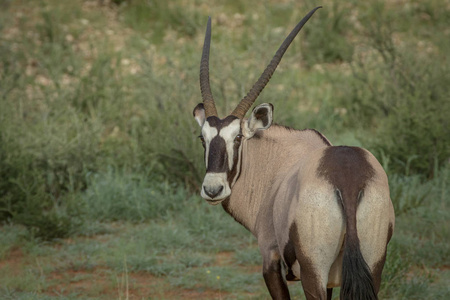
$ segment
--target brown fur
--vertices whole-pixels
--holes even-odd
[[[341,147],[328,147],[320,161],[320,165],[318,171],[318,175],[323,177],[332,184],[336,190],[337,198],[342,202],[344,214],[346,221],[346,236],[344,250],[341,294],[341,298],[350,298],[355,297],[367,299],[376,299],[377,288],[376,286],[378,282],[374,282],[374,276],[378,277],[376,273],[371,273],[367,264],[362,256],[360,248],[360,243],[358,238],[357,227],[356,213],[359,201],[363,198],[364,189],[375,174],[374,168],[370,164],[363,149],[356,147],[339,146]],[[381,260],[381,265],[384,265],[385,254]]]
[[[271,125],[273,106],[266,104],[256,106],[248,122],[243,117],[271,77],[287,48],[302,27],[318,7],[305,16],[285,40],[268,66],[247,95],[238,105],[231,115],[222,120],[217,118],[215,108],[206,109],[207,123],[218,131],[238,117],[241,121],[241,132],[246,137],[241,146],[241,157],[235,156],[232,171],[224,171],[227,151],[210,149],[208,171],[204,181],[202,196],[211,201],[215,196],[212,191],[225,191],[218,198],[227,212],[256,236],[263,259],[263,274],[266,284],[273,299],[290,299],[289,291],[283,277],[294,279],[301,277],[306,299],[331,299],[332,288],[339,285],[342,277],[341,299],[375,299],[376,295],[366,293],[367,287],[374,293],[372,276],[363,253],[375,270],[376,281],[380,278],[386,254],[386,233],[389,240],[392,233],[394,218],[393,207],[390,201],[387,177],[376,159],[363,149],[352,147],[335,147],[320,133],[314,130],[299,131],[275,125],[264,131]],[[201,89],[205,105],[214,105],[209,85],[209,74],[208,65],[211,24],[208,20],[201,66]],[[198,106],[194,112],[198,124],[203,127],[204,115]],[[210,141],[209,147],[223,148],[224,143],[215,138]],[[363,235],[361,249],[358,237],[359,228]],[[287,266],[287,274],[282,274],[283,264]],[[224,177],[229,185],[223,185]],[[345,243],[343,248],[344,234],[346,234]],[[232,184],[238,175],[239,180]],[[388,221],[392,227],[387,228]],[[231,148],[230,140],[227,147]],[[357,219],[360,223],[357,229]]]
[[[322,158],[321,158],[319,167],[317,171],[319,176],[323,177],[342,193],[344,201],[357,201],[359,193],[363,191],[368,182],[374,176],[374,169],[369,163],[366,157],[366,152],[362,149],[357,147],[337,146],[326,148]],[[356,205],[353,203],[349,203],[348,209],[355,209],[355,210],[352,214],[356,213]]]
[[[239,179],[234,186],[230,198],[223,202],[224,209],[243,225],[256,235],[262,248],[274,243],[278,244],[279,253],[286,265],[288,279],[296,279],[290,268],[296,260],[300,258],[302,283],[309,291],[311,299],[329,294],[326,288],[316,289],[313,278],[317,278],[317,273],[314,269],[313,262],[308,263],[308,258],[301,253],[306,253],[291,239],[293,230],[289,230],[289,237],[277,239],[285,228],[291,228],[290,213],[294,213],[289,209],[297,198],[301,188],[323,181],[353,196],[347,198],[354,202],[348,208],[355,207],[354,211],[355,215],[359,192],[365,188],[367,184],[378,184],[381,175],[376,175],[381,169],[373,167],[372,162],[373,158],[368,159],[367,152],[361,148],[351,147],[330,147],[325,139],[314,130],[294,130],[281,126],[273,125],[268,130],[256,133],[257,138],[248,139],[243,145],[242,164],[242,171]],[[277,210],[273,207],[275,203],[285,209]],[[314,170],[321,170],[314,179]],[[298,178],[297,173],[302,175]],[[358,172],[363,175],[357,176]]]
[[[345,195],[350,195],[348,204],[341,205],[353,209],[352,213],[345,214],[355,216],[360,192],[370,186],[368,198],[374,190],[387,188],[386,177],[374,158],[363,149],[352,147],[330,147],[327,139],[313,130],[294,130],[273,124],[269,129],[257,132],[253,138],[242,141],[242,159],[240,176],[233,187],[231,195],[222,202],[223,208],[241,224],[256,236],[263,256],[265,278],[269,289],[273,295],[286,293],[286,287],[280,276],[295,280],[299,272],[293,272],[294,262],[300,267],[300,276],[308,299],[325,299],[330,296],[332,287],[339,285],[339,278],[334,278],[333,284],[329,286],[324,281],[328,272],[320,268],[320,257],[311,256],[311,247],[308,240],[315,241],[314,237],[301,227],[312,225],[301,221],[303,217],[297,214],[305,209],[298,201],[305,191],[313,191],[316,186],[317,192],[335,202],[333,210],[328,209],[326,214],[331,212],[336,215],[331,216],[334,220],[344,212],[337,206],[336,188]],[[338,235],[333,243],[337,246],[331,253],[339,254],[343,238]],[[330,215],[325,215],[316,209],[315,214],[324,218],[325,224],[329,224]],[[300,234],[294,234],[298,228],[302,228],[302,233],[306,240],[300,240]],[[328,225],[322,225],[317,234],[322,234]],[[286,273],[280,274],[283,262],[287,267]],[[333,222],[335,232],[342,225]],[[309,203],[308,209],[315,209]],[[340,268],[340,264],[336,263],[336,268]],[[296,230],[292,229],[295,221]],[[277,255],[269,254],[275,251]],[[308,201],[307,197],[301,201]],[[314,223],[321,224],[319,220]]]

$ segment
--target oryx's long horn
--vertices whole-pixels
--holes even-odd
[[[277,67],[287,49],[293,40],[304,25],[307,22],[317,9],[322,8],[319,6],[314,9],[307,14],[295,27],[284,41],[269,64],[264,71],[258,80],[253,86],[249,92],[240,102],[231,114],[241,119],[243,118],[256,99],[269,81]]]
[[[205,117],[214,116],[218,116],[211,90],[210,86],[209,77],[209,55],[210,51],[211,31],[211,17],[208,18],[207,26],[204,43],[203,50],[200,67],[200,84],[201,92],[205,110]]]

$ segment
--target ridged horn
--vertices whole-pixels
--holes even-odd
[[[203,102],[205,110],[205,117],[214,116],[218,116],[210,86],[209,75],[209,59],[211,36],[211,17],[208,18],[207,26],[204,43],[203,50],[200,67],[200,85]]]
[[[296,36],[305,24],[315,12],[318,9],[322,7],[320,6],[310,11],[296,26],[287,37],[277,51],[275,55],[262,74],[258,80],[253,86],[246,96],[243,98],[231,114],[241,119],[242,119],[255,101],[261,92],[267,84],[277,67],[287,49]]]

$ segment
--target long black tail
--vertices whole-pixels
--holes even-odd
[[[373,278],[369,268],[362,255],[356,228],[356,206],[354,201],[351,206],[351,204],[343,200],[346,219],[346,232],[344,249],[342,267],[342,281],[340,293],[340,299],[345,300],[373,300],[378,299],[374,284]]]
[[[378,299],[375,289],[373,279],[370,270],[361,253],[358,239],[354,240],[349,240],[346,236],[346,239],[343,257],[342,272],[342,281],[340,293],[340,299],[347,300],[369,300]]]

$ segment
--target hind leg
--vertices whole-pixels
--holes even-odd
[[[366,262],[370,269],[373,278],[375,291],[378,293],[381,283],[381,274],[385,263],[387,246],[392,236],[394,228],[395,220],[393,208],[389,198],[375,194],[370,188],[366,188],[365,195],[359,205],[357,213],[357,224],[358,236],[360,243],[361,252]]]
[[[331,300],[332,298],[332,294],[333,288],[327,288],[327,300]]]
[[[331,300],[332,296],[333,288],[326,288],[326,282],[320,279],[320,275],[316,272],[308,270],[302,269],[301,280],[305,295],[308,300],[312,299]]]
[[[263,258],[263,276],[267,287],[272,298],[272,299],[289,300],[290,298],[289,291],[283,275],[281,263],[281,258],[278,252],[273,248],[267,248],[261,249],[261,251]]]
[[[324,300],[328,299],[327,296],[327,292],[326,283],[323,277],[318,272],[311,268],[305,268],[301,264],[301,281],[305,295],[307,300]]]
[[[300,275],[305,294],[307,299],[318,299],[325,300],[331,296],[331,290],[327,292],[327,286],[329,282],[329,274],[332,266],[339,255],[342,246],[344,234],[344,222],[340,207],[333,193],[327,193],[317,188],[311,193],[299,200],[303,209],[297,212],[294,225],[290,232],[290,238],[294,241],[296,257],[300,264]],[[339,283],[340,277],[331,279]],[[322,197],[327,194],[330,197]],[[315,201],[309,201],[312,197]]]
[[[384,253],[382,253],[381,257],[371,257],[366,251],[366,257],[367,255],[369,261],[368,264],[369,265],[374,283],[374,287],[377,294],[378,294],[381,284],[381,279],[382,273],[386,259],[387,249],[387,245],[392,236],[393,230],[392,225],[389,225],[388,229],[386,246],[384,248]]]
[[[340,247],[339,245],[340,241],[339,236],[338,238],[330,239],[326,244],[317,234],[315,242],[310,241],[307,243],[299,243],[296,249],[296,255],[300,265],[300,276],[305,295],[308,300],[317,299],[324,300],[331,299],[332,289],[327,287],[329,280],[329,274],[331,267],[338,256]]]
[[[386,257],[386,255],[384,255],[372,268],[371,266],[371,271],[374,283],[375,292],[378,294],[380,288],[381,282],[381,276],[385,261]]]

